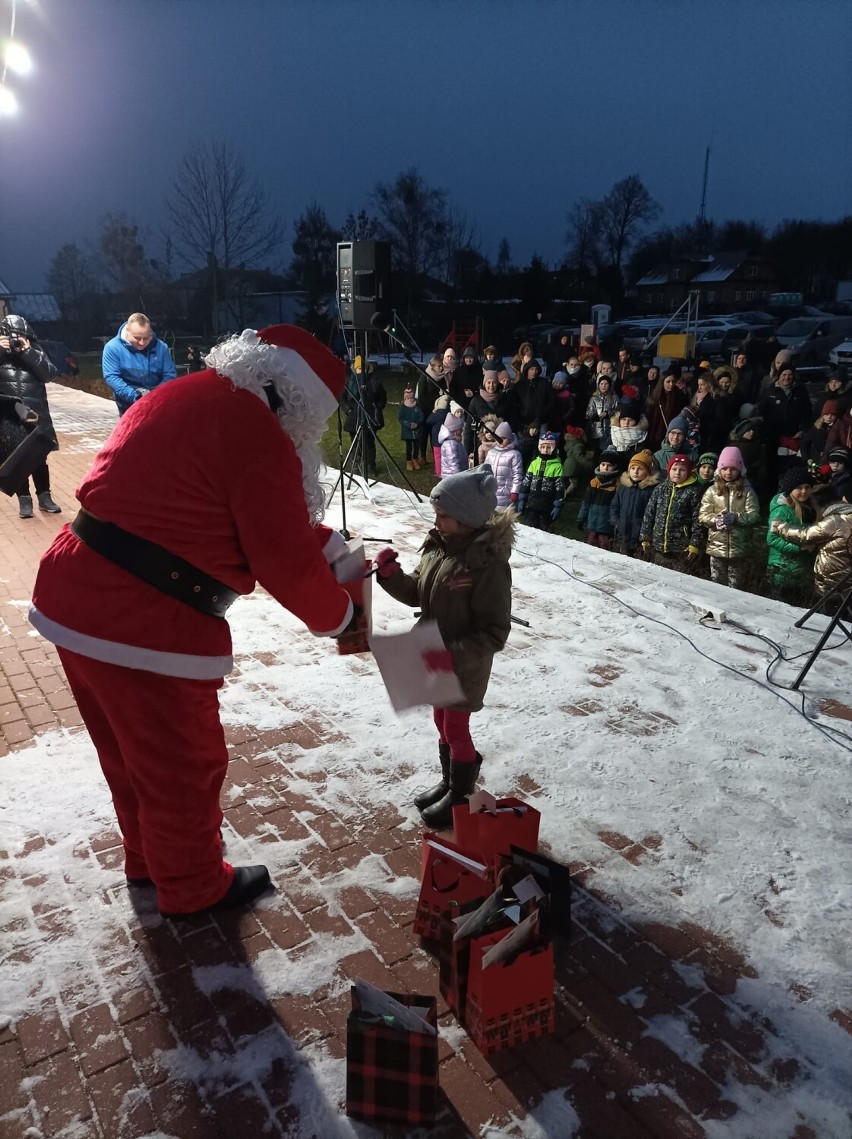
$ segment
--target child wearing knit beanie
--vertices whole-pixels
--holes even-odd
[[[654,457],[650,450],[644,449],[633,455],[629,461],[627,471],[621,475],[610,507],[615,547],[619,552],[631,556],[637,556],[641,551],[640,535],[643,516],[654,489],[660,481],[659,473],[655,471]]]
[[[497,510],[497,483],[487,464],[443,478],[431,492],[436,523],[423,544],[419,565],[411,575],[400,568],[396,551],[388,547],[375,556],[379,584],[398,601],[421,610],[421,622],[436,622],[446,649],[424,654],[427,672],[454,671],[464,696],[460,702],[452,707],[434,707],[433,718],[438,731],[441,778],[437,785],[413,800],[429,829],[442,829],[452,824],[452,809],[472,793],[482,760],[470,735],[470,715],[482,708],[495,654],[503,648],[510,630],[511,598],[511,573],[509,561],[515,530],[514,511]]]
[[[704,491],[699,514],[699,521],[708,531],[706,551],[710,557],[711,580],[741,590],[745,584],[750,531],[759,521],[759,503],[755,493],[745,478],[746,470],[741,452],[734,446],[726,446],[719,455],[714,482]]]

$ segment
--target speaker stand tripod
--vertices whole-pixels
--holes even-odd
[[[800,619],[795,622],[795,627],[801,628],[814,613],[820,611],[832,612],[827,607],[831,603],[836,603],[830,621],[791,687],[797,690],[808,672],[827,643],[833,631],[839,627],[847,639],[852,641],[852,631],[843,621],[852,617],[852,571],[845,579],[820,598]]]
[[[364,331],[353,335],[353,356],[360,355],[362,360],[362,377],[358,378],[357,393],[350,392],[350,396],[355,399],[356,429],[345,457],[343,453],[343,430],[340,406],[337,415],[339,467],[338,476],[326,500],[330,503],[339,485],[341,493],[342,521],[342,532],[346,535],[346,492],[355,482],[372,502],[370,462],[376,463],[376,446],[380,447],[388,464],[394,468],[418,502],[422,502],[422,497],[406,474],[400,467],[375,429],[366,408],[363,389],[368,377],[368,333]],[[372,486],[377,481],[373,473]]]

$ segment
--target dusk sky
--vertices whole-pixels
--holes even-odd
[[[492,258],[505,234],[515,263],[527,263],[534,250],[551,263],[563,257],[567,210],[578,197],[601,198],[616,180],[637,172],[663,208],[662,225],[694,219],[700,203],[705,147],[712,144],[707,213],[712,219],[753,218],[772,225],[788,217],[831,220],[852,212],[852,4],[845,0],[442,0],[18,0],[18,34],[31,48],[37,71],[14,84],[22,107],[16,119],[0,119],[0,278],[15,292],[43,290],[51,258],[63,243],[91,244],[106,211],[124,212],[141,226],[148,256],[162,256],[161,208],[185,150],[196,141],[230,141],[264,185],[287,227],[288,242],[275,269],[287,267],[295,218],[315,199],[335,223],[364,206],[374,185],[414,165],[473,219],[484,253]],[[8,31],[9,0],[0,0],[0,37]]]

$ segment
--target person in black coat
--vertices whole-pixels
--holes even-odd
[[[796,381],[795,369],[789,364],[783,364],[775,381],[762,395],[757,406],[757,415],[762,419],[766,453],[767,481],[770,486],[776,485],[779,476],[790,463],[790,458],[798,458],[799,442],[804,432],[811,426],[813,419],[812,407],[806,388]],[[779,456],[779,447],[784,453]]]
[[[556,401],[551,383],[541,375],[541,368],[537,360],[533,359],[523,365],[519,381],[508,390],[504,411],[505,415],[516,434],[520,435],[528,424],[537,421],[545,426],[549,425],[554,414]]]
[[[39,416],[39,427],[46,429],[52,435],[53,449],[59,449],[49,409],[46,385],[57,373],[43,349],[39,346],[35,332],[23,317],[9,314],[0,323],[0,393],[18,399]],[[40,509],[50,513],[57,513],[62,511],[51,496],[49,471],[46,460],[31,474]],[[33,518],[33,501],[27,477],[17,491],[20,518]]]
[[[565,371],[568,360],[572,355],[571,338],[569,332],[563,331],[549,349],[547,357],[547,375],[551,380],[559,371]]]
[[[481,388],[483,377],[483,369],[477,358],[475,349],[469,345],[464,350],[461,364],[455,369],[450,382],[450,398],[467,411],[472,398]]]
[[[365,377],[361,355],[354,357],[353,370],[347,378],[341,398],[341,405],[345,413],[344,427],[353,443],[359,426],[363,420],[362,444],[364,465],[368,474],[376,474],[376,453],[375,434],[385,426],[383,412],[387,402],[387,392],[374,370],[372,363],[368,362]]]

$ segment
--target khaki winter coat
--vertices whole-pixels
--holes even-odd
[[[832,504],[826,508],[823,518],[815,524],[805,527],[797,527],[784,522],[778,523],[778,531],[783,538],[799,546],[818,546],[814,569],[814,580],[817,593],[824,594],[848,579],[852,568],[852,505],[842,502]]]
[[[511,594],[511,574],[509,559],[514,538],[515,516],[514,511],[496,511],[483,529],[458,537],[444,537],[435,529],[431,530],[422,548],[420,563],[411,574],[399,571],[378,582],[389,594],[404,604],[421,609],[420,621],[436,621],[445,644],[452,654],[454,669],[465,696],[465,702],[455,706],[457,710],[472,712],[481,710],[491,671],[493,655],[504,647],[510,630]]]
[[[704,492],[699,513],[699,523],[708,529],[706,552],[709,556],[727,559],[743,558],[748,552],[751,528],[759,521],[759,505],[757,497],[748,482],[738,478],[734,483],[726,484],[717,476]],[[733,513],[737,515],[737,521],[731,530],[716,530],[715,519],[721,513]]]

